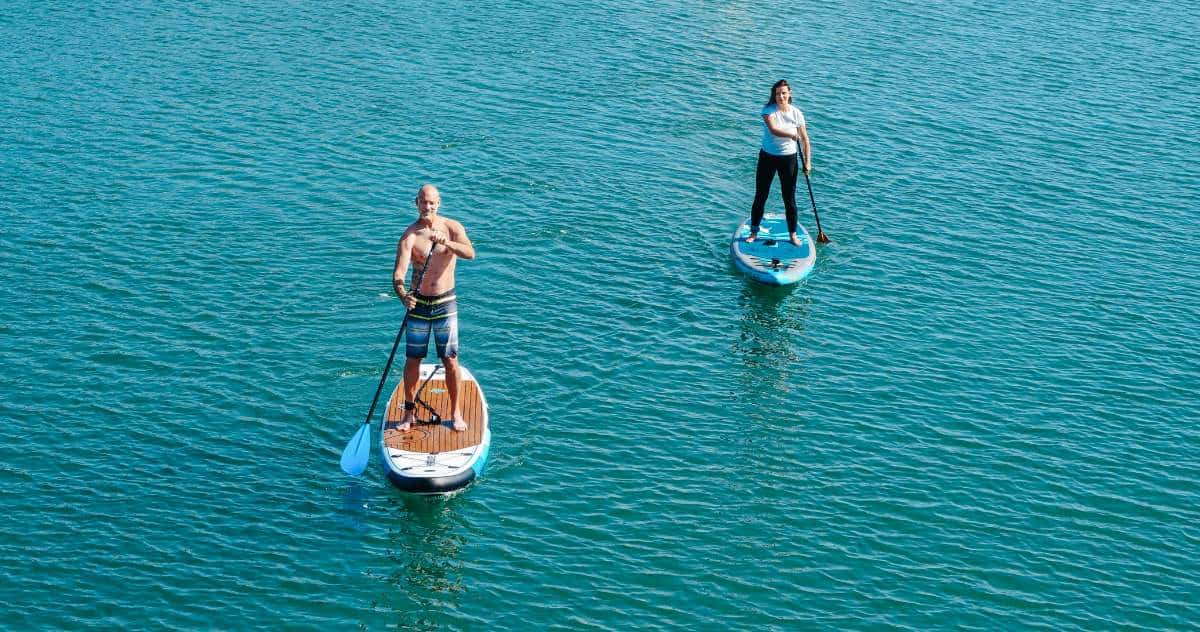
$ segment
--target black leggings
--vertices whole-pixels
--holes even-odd
[[[765,206],[775,174],[779,174],[789,233],[797,232],[798,213],[795,198],[795,193],[799,170],[798,165],[798,154],[776,156],[760,150],[756,170],[756,187],[751,216],[751,230],[756,233],[763,216]]]

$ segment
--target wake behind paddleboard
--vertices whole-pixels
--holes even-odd
[[[801,225],[796,228],[800,246],[791,243],[785,217],[778,214],[765,214],[754,242],[745,241],[750,233],[750,219],[743,221],[732,234],[730,250],[732,259],[736,267],[751,278],[765,284],[781,286],[797,283],[811,272],[817,256],[811,237]]]
[[[450,402],[443,367],[431,364],[421,364],[420,381],[424,385],[418,392],[418,398],[430,406],[443,420],[439,423],[429,423],[433,414],[418,404],[417,417],[419,421],[403,432],[397,428],[403,416],[403,381],[395,388],[388,403],[380,445],[383,467],[387,478],[400,490],[416,494],[445,494],[461,489],[482,474],[487,462],[491,439],[488,423],[488,407],[482,390],[470,371],[460,364],[461,381],[459,397],[461,414],[468,425],[467,431],[459,432],[452,430]]]

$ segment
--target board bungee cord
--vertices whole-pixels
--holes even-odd
[[[419,386],[414,397],[414,403],[422,407],[430,413],[431,419],[425,420],[417,419],[414,413],[414,423],[424,425],[441,424],[443,420],[434,408],[429,405],[421,396],[425,388],[435,375],[440,371],[445,375],[445,371],[444,366],[439,364],[434,368]]]

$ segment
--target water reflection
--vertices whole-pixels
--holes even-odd
[[[339,521],[356,532],[361,533],[367,530],[368,524],[366,519],[370,508],[370,492],[368,488],[356,480],[350,480],[342,496],[342,507],[338,517]]]
[[[469,540],[457,509],[466,500],[461,494],[448,497],[425,497],[394,492],[376,510],[383,511],[386,523],[392,525],[387,534],[386,564],[376,570],[386,589],[371,607],[389,613],[395,628],[427,630],[447,626],[449,614],[457,610],[459,597],[464,590],[461,551]]]
[[[803,362],[810,354],[804,347],[812,342],[807,339],[805,325],[811,305],[811,297],[804,289],[805,285],[780,287],[762,285],[747,281],[739,297],[739,305],[743,312],[738,339],[734,345],[733,353],[739,360],[739,385],[741,393],[759,397],[764,393],[790,391],[798,374],[803,371]]]

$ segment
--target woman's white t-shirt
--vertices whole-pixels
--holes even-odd
[[[787,111],[780,111],[777,104],[773,103],[762,108],[761,117],[771,116],[776,127],[788,132],[793,132],[799,128],[805,126],[805,119],[803,113],[794,106],[789,106]],[[770,154],[778,156],[784,156],[796,154],[798,150],[797,142],[789,137],[774,136],[763,120],[764,133],[762,143],[762,150]]]

